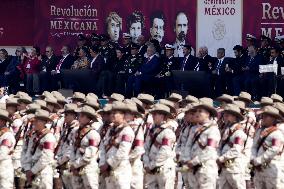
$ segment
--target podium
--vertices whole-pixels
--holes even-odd
[[[210,80],[210,74],[207,73],[202,71],[188,71],[174,70],[172,71],[175,89],[176,91],[184,96],[188,94],[198,97],[209,97],[211,96],[210,91],[211,91]]]

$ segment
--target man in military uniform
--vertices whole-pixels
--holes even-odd
[[[131,38],[130,34],[126,33],[123,33],[123,46],[126,57],[130,56],[131,54]]]
[[[100,36],[101,40],[101,45],[100,50],[101,54],[103,57],[105,62],[102,66],[102,71],[100,74],[100,76],[98,82],[98,90],[99,94],[97,95],[101,96],[103,94],[109,96],[112,92],[112,83],[113,81],[111,80],[112,76],[112,72],[111,71],[113,68],[114,63],[116,56],[115,48],[110,44],[109,43],[109,37],[106,35],[103,34]]]
[[[162,98],[165,97],[165,93],[167,97],[169,93],[173,88],[173,82],[171,70],[178,70],[180,66],[178,60],[173,56],[175,48],[171,45],[167,44],[165,46],[165,55],[167,55],[163,58],[162,59],[162,63],[161,70],[156,76],[157,86],[161,87],[159,91],[157,91],[158,98]]]
[[[246,48],[244,50],[244,55],[246,56],[250,55],[248,53],[248,47],[251,46],[255,46],[256,44],[257,39],[254,35],[250,34],[246,34]]]
[[[216,160],[221,170],[221,174],[219,180],[219,189],[228,188],[233,188],[235,187],[239,189],[246,189],[246,184],[244,174],[245,169],[244,164],[244,159],[243,154],[244,146],[247,136],[244,131],[243,124],[242,126],[239,122],[243,120],[244,118],[238,106],[233,104],[228,104],[224,107],[223,114],[223,118],[225,126],[221,141],[220,148],[220,157]]]
[[[131,166],[129,158],[129,153],[130,153],[135,134],[132,128],[126,123],[125,118],[125,113],[129,110],[126,104],[122,102],[117,101],[112,103],[112,118],[113,126],[108,132],[105,139],[102,150],[102,155],[100,161],[100,168],[101,174],[105,175],[106,189],[111,189],[115,188],[120,189],[130,189],[131,179],[132,175]]]
[[[283,134],[276,125],[282,118],[279,112],[279,110],[271,106],[265,106],[261,111],[262,118],[261,121],[261,126],[256,132],[254,140],[254,144],[252,150],[252,158],[251,163],[255,169],[254,184],[256,189],[269,188],[283,188],[284,186],[283,177],[284,179],[283,162]]]
[[[138,111],[136,103],[132,100],[128,99],[124,101],[128,107],[129,110],[126,112],[125,117],[126,121],[130,126],[133,130],[135,134],[134,139],[134,141],[131,148],[130,157],[130,161],[132,168],[132,173],[131,188],[134,189],[143,189],[144,172],[143,165],[141,158],[145,151],[144,148],[144,134],[143,127],[144,121],[141,116],[143,115],[138,112]]]
[[[55,157],[57,161],[57,167],[60,173],[60,176],[62,180],[63,184],[63,186],[67,188],[68,189],[72,189],[71,174],[69,169],[70,165],[69,161],[71,157],[71,152],[70,147],[71,149],[73,144],[74,146],[73,140],[75,133],[79,127],[79,123],[76,119],[77,117],[77,113],[75,112],[78,107],[76,104],[66,104],[64,108],[64,123],[60,138],[57,145],[55,149]]]
[[[217,123],[211,118],[217,117],[217,112],[213,105],[213,100],[208,98],[201,98],[198,105],[195,106],[198,126],[195,131],[193,135],[193,141],[191,142],[190,153],[190,159],[187,163],[187,165],[191,171],[192,180],[193,188],[214,189],[216,188],[218,175],[218,166],[216,162],[218,155],[218,145],[221,138]]]
[[[99,181],[99,170],[97,160],[98,162],[98,148],[100,141],[100,136],[98,132],[91,127],[92,121],[96,119],[96,113],[94,109],[89,106],[85,105],[81,109],[76,111],[79,113],[79,127],[76,132],[73,139],[73,144],[71,148],[70,169],[72,173],[72,184],[74,189],[85,188],[98,189]]]
[[[44,110],[37,110],[34,117],[35,121],[34,122],[34,126],[35,136],[36,136],[32,142],[32,146],[31,148],[30,155],[25,157],[29,157],[29,168],[26,172],[27,184],[33,188],[42,187],[48,189],[53,189],[53,173],[54,155],[54,151],[56,140],[50,130],[46,128],[46,123],[53,121],[49,117],[49,113]]]
[[[123,76],[124,74],[124,82],[126,83],[129,77],[130,77],[135,74],[141,65],[142,65],[143,61],[143,56],[138,53],[139,47],[139,46],[133,43],[131,45],[131,55],[127,57],[127,58],[123,66],[124,71]],[[131,97],[132,97],[132,94],[130,94],[126,93],[126,96]]]
[[[100,36],[98,34],[94,33],[92,33],[91,36],[91,44],[92,46],[96,46],[98,49],[100,46]]]
[[[153,108],[150,112],[153,115],[154,125],[146,134],[145,143],[145,153],[143,157],[144,167],[146,173],[145,178],[145,187],[149,189],[161,188],[170,189],[174,189],[175,183],[175,164],[174,159],[176,155],[173,147],[176,141],[176,137],[173,129],[173,125],[168,122],[168,120],[173,118],[169,107],[163,104],[155,104]]]
[[[4,110],[0,110],[0,161],[0,188],[13,188],[14,178],[14,170],[12,162],[12,155],[11,157],[14,148],[15,142],[15,138],[13,134],[9,128],[7,123],[11,123],[12,121],[9,117],[8,111]]]
[[[270,47],[271,41],[272,40],[268,37],[264,35],[261,35],[260,38],[261,44],[259,50],[258,48],[258,53],[264,57],[264,61],[267,62],[270,60],[270,53],[271,45]]]

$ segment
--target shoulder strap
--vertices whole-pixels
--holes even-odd
[[[230,129],[229,132],[229,134],[225,141],[222,142],[221,147],[221,151],[223,149],[225,145],[229,142],[231,136],[237,131],[242,129],[242,125],[238,124],[234,129]],[[237,123],[232,123],[235,124]]]
[[[155,133],[153,137],[151,142],[149,150],[150,148],[151,150],[152,145],[155,143],[158,136],[164,129],[167,129],[165,128],[160,127],[156,129],[160,129],[156,132]]]
[[[88,128],[83,128],[79,130],[78,129],[78,134],[76,138],[75,142],[74,146],[75,144],[75,153],[76,151],[80,146],[82,140],[92,129],[93,131],[92,127],[86,127]]]
[[[38,147],[42,138],[44,137],[49,133],[51,133],[49,129],[48,131],[47,129],[43,131],[37,140],[33,147],[31,154],[34,155],[36,151],[36,150]]]
[[[119,129],[115,131],[115,128],[113,133],[109,133],[112,135],[107,146],[106,147],[106,152],[108,152],[112,146],[117,146],[118,145],[115,141],[117,137],[118,137],[120,133],[124,128],[125,127],[123,127],[119,128]]]
[[[271,126],[273,127],[270,127],[267,129],[261,132],[259,140],[258,141],[257,150],[258,152],[260,148],[263,144],[268,136],[275,131],[279,129],[275,126]]]
[[[141,123],[140,123],[136,131],[135,130],[134,140],[135,140],[138,134],[140,129],[141,129],[142,125]],[[135,144],[133,141],[131,149],[133,150],[135,148]]]
[[[212,124],[208,126],[209,127],[204,126],[199,130],[200,131],[196,133],[193,140],[191,147],[191,149],[194,145],[199,139],[202,133],[203,133],[211,127],[214,125]]]

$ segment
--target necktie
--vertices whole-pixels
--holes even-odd
[[[187,59],[187,58],[186,56],[183,62],[182,69],[182,71],[184,71]]]
[[[61,66],[63,62],[64,58],[62,58],[59,63],[56,67],[56,70],[60,70]]]
[[[219,60],[217,67],[217,75],[221,74],[220,73],[219,71],[222,64],[222,60]]]

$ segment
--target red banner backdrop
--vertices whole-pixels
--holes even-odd
[[[152,14],[157,13],[156,17],[159,17],[159,11],[163,16],[163,22],[164,36],[162,39],[162,44],[175,42],[176,34],[174,29],[177,12],[184,12],[188,21],[188,28],[186,38],[187,43],[195,44],[196,10],[196,1],[182,0],[177,1],[175,0],[156,0],[152,1],[130,0],[110,0],[106,1],[100,0],[84,0],[86,1],[76,0],[68,1],[64,0],[50,1],[47,0],[43,1],[36,1],[35,7],[37,7],[35,10],[35,28],[38,30],[35,35],[35,43],[43,46],[48,44],[57,46],[63,44],[67,44],[72,43],[73,46],[76,39],[76,37],[79,33],[90,34],[94,32],[99,34],[107,32],[107,24],[106,19],[110,16],[111,12],[116,12],[112,15],[122,19],[121,31],[119,33],[119,39],[123,38],[121,34],[125,32],[129,33],[129,26],[128,21],[132,13],[143,14],[144,23],[142,29],[142,34],[147,37],[150,35],[151,19]]]
[[[121,30],[119,33],[120,40],[123,32],[129,33],[129,26],[128,21],[131,17],[132,13],[142,14],[144,19],[143,23],[142,34],[149,38],[150,34],[150,28],[152,28],[151,19],[151,15],[157,11],[163,12],[162,20],[157,21],[156,30],[163,30],[162,39],[161,44],[170,43],[174,43],[176,38],[175,23],[178,12],[184,12],[188,23],[186,41],[194,46],[196,43],[196,25],[205,23],[197,23],[197,0],[153,0],[149,1],[133,0],[71,0],[42,0],[38,1],[30,0],[1,0],[0,13],[1,18],[0,27],[0,46],[9,45],[9,46],[18,45],[31,45],[36,44],[41,46],[52,45],[58,50],[63,43],[75,46],[76,37],[80,32],[88,35],[94,32],[99,34],[106,32],[106,20],[109,16],[120,22],[122,19]],[[258,37],[262,34],[266,34],[273,38],[278,35],[284,35],[283,27],[284,25],[284,1],[276,0],[243,0],[243,36],[248,33],[252,34]],[[214,3],[219,4],[229,1],[235,2],[240,0],[204,0],[204,3]],[[186,22],[184,17],[181,21]],[[121,26],[112,26],[116,28]]]

